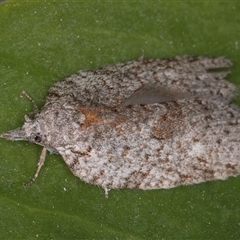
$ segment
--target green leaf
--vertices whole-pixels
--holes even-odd
[[[120,1],[50,2],[14,2],[8,1],[0,4],[0,82],[1,90],[0,113],[0,133],[21,126],[24,120],[23,116],[32,110],[31,103],[20,95],[23,89],[35,99],[40,108],[44,105],[46,93],[52,84],[81,69],[90,69],[138,58],[142,56],[149,58],[171,57],[177,55],[225,55],[236,63],[228,80],[240,84],[240,4],[236,2],[214,2],[204,1],[200,2],[162,1]],[[22,186],[34,173],[41,150],[40,147],[26,142],[11,142],[1,139],[0,144],[0,227],[1,239],[188,239],[238,239],[240,235],[240,217],[239,213],[240,187],[240,177],[232,178],[225,181],[216,181],[190,186],[184,186],[168,190],[156,190],[148,191],[123,189],[110,191],[109,199],[105,199],[104,192],[101,188],[87,184],[73,176],[61,157],[56,155],[48,155],[46,162],[36,182],[27,188]]]

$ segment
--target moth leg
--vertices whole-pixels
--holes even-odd
[[[22,92],[22,96],[23,94],[27,99],[31,101],[33,105],[33,112],[31,113],[37,113],[39,110],[35,102],[26,92],[26,91],[23,90]]]
[[[105,194],[105,198],[108,199],[108,192],[112,189],[104,188]]]
[[[37,166],[37,169],[34,176],[26,183],[25,182],[24,186],[28,186],[35,181],[38,176],[39,173],[45,161],[46,156],[46,152],[47,150],[44,146],[40,156]]]

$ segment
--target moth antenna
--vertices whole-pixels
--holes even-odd
[[[27,94],[25,90],[23,90],[22,93],[22,95],[26,97],[26,98],[32,102],[33,106],[33,113],[37,113],[39,110],[34,100]]]

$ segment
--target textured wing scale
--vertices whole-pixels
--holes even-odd
[[[55,84],[50,89],[47,98],[47,102],[60,101],[62,97],[68,96],[69,101],[75,100],[80,102],[85,106],[91,106],[95,105],[100,106],[116,107],[129,97],[135,92],[139,90],[146,85],[162,87],[168,88],[169,91],[181,94],[187,92],[193,92],[197,94],[208,96],[214,96],[228,102],[236,88],[230,83],[223,79],[229,73],[228,71],[208,72],[209,69],[218,69],[230,67],[232,65],[230,61],[222,57],[215,58],[199,57],[190,57],[186,56],[163,60],[164,59],[148,60],[142,59],[135,61],[108,66],[100,69],[84,71],[82,70]]]
[[[57,149],[73,173],[84,181],[101,186],[106,189],[122,187],[147,189],[162,188],[169,188],[184,184],[192,184],[214,179],[223,179],[240,173],[240,163],[238,155],[240,151],[239,139],[240,131],[239,120],[240,114],[237,108],[228,104],[235,91],[235,87],[223,78],[229,73],[225,71],[208,71],[210,70],[231,67],[231,62],[225,58],[187,57],[164,60],[160,59],[154,60],[141,60],[114,65],[91,71],[80,71],[54,85],[49,91],[47,99],[48,103],[61,101],[67,98],[71,102],[76,102],[90,111],[97,108],[101,109],[108,108],[113,121],[105,121],[96,122],[82,131],[79,136],[75,135],[73,143],[71,133],[65,136],[65,148],[59,147]],[[107,119],[107,113],[100,109],[103,119]]]
[[[93,131],[87,133],[89,133],[86,143],[86,151],[82,150],[80,146],[70,144],[68,149],[58,150],[74,174],[87,182],[98,185],[106,189],[117,188],[137,188],[146,189],[171,188],[180,185],[193,184],[215,179],[222,179],[239,174],[240,170],[239,154],[240,150],[239,138],[240,130],[239,119],[240,115],[237,109],[214,105],[214,103],[208,110],[203,102],[199,103],[193,102],[187,104],[183,101],[182,103],[165,103],[166,112],[158,117],[152,113],[160,109],[150,108],[145,109],[153,120],[148,119],[146,125],[142,124],[141,119],[134,119],[139,122],[134,124],[126,122],[107,132],[108,128],[102,125],[102,131],[106,130],[104,137],[97,138]],[[98,126],[94,129],[98,131]]]

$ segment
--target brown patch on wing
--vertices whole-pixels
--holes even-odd
[[[99,112],[102,110],[94,108],[92,109],[87,108],[83,107],[81,107],[80,110],[85,116],[86,118],[84,124],[85,126],[89,126],[96,123],[103,123],[103,121],[99,116]]]
[[[159,118],[156,123],[156,126],[152,128],[152,132],[153,136],[159,139],[166,139],[172,137],[174,133],[176,130],[177,128],[179,131],[179,125],[182,124],[182,120],[185,116],[185,115],[175,112],[176,115],[166,114]],[[173,116],[175,117],[173,119],[172,115]]]

